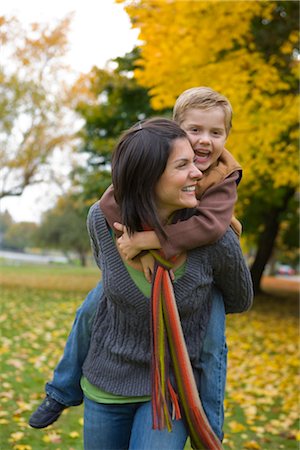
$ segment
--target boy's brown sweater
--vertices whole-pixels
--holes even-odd
[[[198,183],[197,193],[198,203],[195,214],[187,220],[166,226],[165,229],[168,238],[166,239],[158,233],[159,239],[166,258],[168,259],[184,251],[215,242],[224,235],[230,224],[236,233],[240,235],[241,229],[241,225],[233,216],[234,206],[237,199],[237,186],[242,176],[242,168],[228,151],[225,148],[217,162],[205,171],[202,178]],[[100,200],[100,206],[111,228],[113,229],[113,222],[122,222],[119,208],[115,200],[113,186],[111,185],[105,192]]]

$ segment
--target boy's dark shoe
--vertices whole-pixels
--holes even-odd
[[[29,420],[29,425],[34,428],[44,428],[50,425],[58,419],[62,412],[67,406],[63,405],[47,395],[44,400],[37,409],[31,416]]]

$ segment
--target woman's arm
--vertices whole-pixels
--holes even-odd
[[[242,252],[238,239],[233,230],[229,229],[219,241],[208,248],[212,250],[211,254],[213,271],[213,278],[216,285],[219,288],[223,295],[226,313],[239,313],[247,310],[252,306],[253,300],[253,287],[250,272]]]
[[[95,215],[96,211],[99,206],[97,202],[96,204],[92,205],[88,213],[87,220],[87,229],[90,240],[91,247],[95,261],[100,269],[101,270],[102,263],[101,262],[101,254],[99,240],[95,231]]]

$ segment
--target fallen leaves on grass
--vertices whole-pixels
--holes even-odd
[[[300,383],[299,374],[298,331],[298,317],[285,310],[285,304],[272,303],[269,299],[269,310],[260,309],[259,305],[250,312],[240,315],[232,315],[227,317],[227,340],[229,348],[226,407],[226,420],[227,428],[232,433],[238,433],[246,430],[254,435],[255,440],[242,443],[245,448],[262,448],[257,440],[263,440],[265,435],[283,436],[291,433],[292,428],[296,429],[296,423],[299,412],[296,392]],[[241,419],[236,421],[236,410],[239,410]],[[297,439],[294,431],[292,439]]]
[[[292,313],[284,303],[268,301],[263,298],[262,305],[258,304],[249,312],[241,315],[228,315],[227,320],[227,341],[229,348],[227,387],[224,449],[246,449],[261,450],[279,448],[284,448],[284,442],[297,439],[298,406],[296,393],[299,385],[298,324],[298,316]],[[15,450],[34,450],[64,448],[82,449],[82,418],[77,418],[70,426],[59,428],[56,422],[52,428],[34,433],[27,425],[28,417],[41,401],[44,383],[51,378],[53,369],[59,360],[77,308],[82,300],[82,293],[76,296],[72,293],[21,288],[11,289],[6,287],[2,292],[2,309],[0,318],[2,331],[0,350],[2,359],[1,382],[3,387],[0,397],[1,406],[0,423],[5,426],[6,447]],[[61,420],[69,421],[67,412]],[[38,444],[33,444],[33,436]]]
[[[26,450],[57,449],[59,444],[66,450],[72,447],[65,445],[66,440],[70,442],[82,437],[82,428],[76,419],[77,426],[72,428],[68,428],[61,433],[54,431],[50,428],[45,430],[33,430],[28,425],[28,419],[30,415],[36,408],[44,396],[43,391],[45,382],[51,379],[53,370],[59,360],[77,308],[83,299],[81,294],[77,295],[28,289],[3,289],[1,293],[3,301],[2,309],[6,312],[1,315],[7,318],[1,323],[2,335],[0,341],[0,350],[2,361],[2,368],[0,378],[3,389],[0,393],[0,402],[2,409],[0,416],[0,423],[6,426],[2,438],[5,434],[7,443],[5,449]],[[39,444],[34,445],[32,435]],[[78,448],[82,448],[81,442]]]

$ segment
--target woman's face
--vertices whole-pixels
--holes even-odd
[[[157,209],[161,220],[167,220],[171,214],[178,210],[185,208],[192,208],[197,205],[196,192],[196,186],[197,182],[203,175],[194,164],[194,152],[187,138],[179,138],[174,140],[172,148],[165,170],[157,183],[155,189]]]

